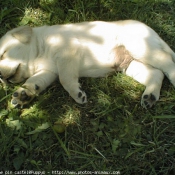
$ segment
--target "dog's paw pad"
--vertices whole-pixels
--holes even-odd
[[[35,96],[35,95],[31,93],[28,89],[20,88],[12,94],[12,97],[11,104],[15,106],[19,105],[22,106],[29,103]]]
[[[83,91],[79,91],[76,99],[75,98],[76,102],[77,102],[81,104],[83,104],[87,102],[87,100],[86,93]]]
[[[149,94],[146,94],[142,96],[141,105],[145,108],[151,108],[156,102],[157,101],[155,95],[154,96],[151,92],[151,94],[147,95]]]

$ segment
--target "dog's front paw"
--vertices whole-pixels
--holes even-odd
[[[87,103],[87,97],[85,92],[84,91],[80,91],[78,94],[78,99],[79,103],[83,104],[86,103]]]
[[[16,91],[13,93],[12,97],[11,104],[15,106],[19,106],[23,107],[23,105],[25,105],[31,102],[31,100],[37,95],[33,94],[30,90],[20,87],[22,88],[20,88]]]
[[[150,93],[151,94],[143,94],[141,101],[141,105],[145,108],[150,108],[155,104],[157,100],[156,101],[156,96],[154,94]]]
[[[79,91],[78,91],[74,97],[73,97],[76,102],[80,104],[88,103],[87,102],[87,97],[85,92],[81,90]]]

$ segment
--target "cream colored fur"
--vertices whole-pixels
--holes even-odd
[[[102,77],[109,73],[117,70],[124,72],[146,86],[145,90],[142,97],[141,104],[145,107],[151,107],[159,98],[164,73],[175,87],[175,54],[170,48],[158,35],[154,30],[140,22],[132,20],[124,20],[126,21],[108,22],[86,22],[74,24],[47,26],[33,28],[26,26],[16,28],[6,33],[0,40],[0,70],[2,80],[7,80],[13,83],[25,82],[23,86],[15,92],[12,98],[13,105],[23,105],[28,103],[37,95],[44,90],[53,82],[58,78],[65,89],[75,101],[82,104],[87,102],[86,94],[81,90],[81,86],[78,82],[79,77]],[[121,45],[123,50],[119,51]],[[123,62],[118,62],[119,58]]]

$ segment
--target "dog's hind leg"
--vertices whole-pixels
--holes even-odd
[[[161,52],[159,60],[157,57],[157,59],[158,61],[154,64],[156,68],[157,68],[163,71],[163,72],[167,77],[173,85],[175,88],[175,62],[173,60],[173,56],[175,55],[173,52],[172,54],[168,52],[162,51]]]
[[[133,60],[128,67],[125,74],[131,77],[140,83],[146,86],[146,87],[141,99],[141,105],[146,108],[150,108],[151,107],[155,104],[157,100],[159,100],[161,85],[162,87],[162,83],[164,76],[163,72],[149,65],[144,64],[140,62]]]
[[[173,85],[175,88],[175,62],[173,60],[174,56],[175,58],[175,53],[172,51],[173,52],[161,50],[156,50],[158,51],[153,52],[149,59],[148,58],[145,60],[143,62],[152,66],[156,68],[161,70],[167,77]]]

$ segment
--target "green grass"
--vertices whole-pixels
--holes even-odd
[[[124,175],[168,175],[175,174],[175,92],[173,87],[167,79],[164,80],[160,100],[153,108],[148,110],[144,109],[140,106],[140,100],[144,87],[130,78],[120,74],[115,74],[114,76],[97,79],[89,78],[84,78],[80,80],[83,88],[86,92],[88,96],[88,103],[85,105],[79,105],[73,100],[58,82],[56,82],[29,105],[22,109],[15,109],[10,106],[10,97],[16,86],[11,85],[6,89],[0,86],[0,171],[30,170],[50,172],[56,170],[62,171],[66,170],[71,171],[117,171]],[[40,0],[5,0],[1,2],[0,21],[0,33],[1,37],[8,30],[20,25],[25,25],[36,26],[68,23],[85,21],[102,20],[110,21],[124,19],[134,19],[142,21],[146,23],[157,31],[162,38],[175,50],[175,4],[174,0],[119,0],[114,1],[110,0]],[[56,124],[58,132],[54,130]]]

